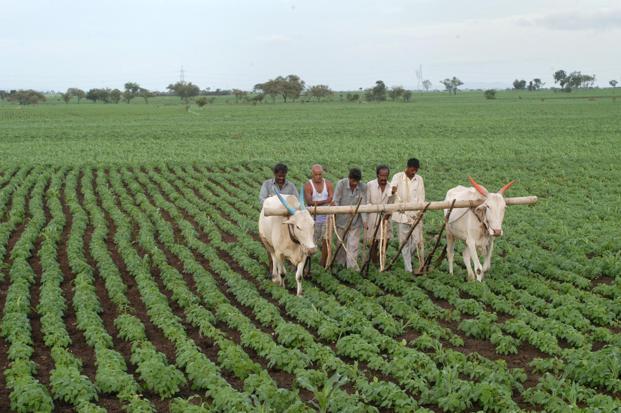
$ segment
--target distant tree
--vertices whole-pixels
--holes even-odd
[[[616,87],[618,83],[618,81],[613,79],[614,80],[610,80],[609,83],[613,88],[617,88]]]
[[[177,96],[179,96],[183,102],[187,105],[192,97],[198,96],[200,92],[200,88],[192,83],[190,82],[180,81],[173,84],[168,85],[167,88],[169,90]]]
[[[267,95],[271,97],[274,103],[277,95],[278,96],[280,92],[279,83],[275,80],[268,80],[267,82],[256,84],[253,89],[256,93],[264,96]]]
[[[5,100],[8,95],[8,92],[5,90],[0,90],[0,100]]]
[[[459,86],[463,85],[463,82],[459,79],[456,77],[454,75],[452,79],[447,78],[441,81],[440,83],[444,85],[449,94],[451,93],[455,95],[457,93]]]
[[[113,103],[118,104],[121,99],[122,95],[122,93],[119,89],[115,88],[116,89],[111,90],[109,95],[110,99]]]
[[[203,107],[208,104],[208,98],[204,96],[203,96],[196,98],[195,102],[198,106],[202,108]]]
[[[425,80],[422,82],[423,88],[426,90],[424,91],[428,91],[430,90],[432,86],[432,82],[429,80]]]
[[[515,79],[513,82],[513,88],[517,90],[522,90],[526,89],[527,82],[525,81],[527,80],[521,80]]]
[[[93,88],[86,92],[86,99],[91,100],[95,103],[99,100],[103,101],[104,103],[108,103],[110,100],[110,96],[111,90],[107,89]]]
[[[280,77],[276,78],[280,92],[281,97],[282,95],[285,104],[289,98],[294,101],[299,98],[305,87],[305,83],[299,76],[291,74],[284,78]]]
[[[128,82],[124,84],[123,99],[127,103],[129,104],[132,99],[137,96],[137,95],[141,88],[139,84],[135,82]]]
[[[365,99],[368,101],[385,101],[387,93],[387,88],[384,82],[380,80],[378,80],[373,88],[367,89],[365,91]]]
[[[13,90],[6,96],[6,100],[12,102],[16,102],[20,105],[34,105],[45,101],[46,97],[40,92],[30,89],[26,90]]]
[[[560,85],[563,91],[569,92],[576,88],[589,88],[593,87],[596,79],[595,75],[591,75],[583,74],[579,71],[574,71],[568,74],[564,70],[560,70],[555,72],[553,76],[556,84],[557,83]]]
[[[84,91],[84,90],[77,88],[68,88],[66,92],[66,94],[68,94],[77,98],[77,103],[79,104],[81,99],[85,98],[86,94]]]
[[[484,97],[489,100],[494,99],[496,99],[496,90],[494,89],[489,89],[484,91]]]
[[[346,97],[349,102],[359,101],[360,99],[360,95],[357,93],[348,93],[347,92]]]
[[[67,104],[69,103],[72,97],[69,93],[60,93],[61,99]]]
[[[248,95],[245,97],[248,101],[254,105],[255,105],[262,102],[264,99],[265,95],[262,93],[258,93],[248,97]]]
[[[410,90],[405,90],[403,94],[403,98],[405,102],[409,102],[411,100],[413,92]]]
[[[307,92],[309,96],[316,98],[318,102],[322,99],[321,98],[327,97],[332,95],[333,91],[326,85],[320,85],[315,85],[310,87]]]
[[[536,91],[540,89],[545,84],[538,78],[534,78],[533,80],[529,81],[528,87],[527,87],[529,91]]]
[[[239,89],[234,89],[233,88],[232,93],[235,97],[236,101],[236,103],[239,103],[247,94],[247,92]]]
[[[145,103],[147,104],[149,103],[148,100],[149,98],[154,96],[154,93],[145,88],[142,88],[142,87],[138,90],[137,95],[138,97],[142,97],[143,98]]]
[[[388,96],[394,101],[402,97],[405,92],[405,89],[401,86],[393,86],[388,92]]]

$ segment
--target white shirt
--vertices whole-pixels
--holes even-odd
[[[422,177],[416,174],[412,179],[408,179],[404,171],[394,174],[390,184],[391,187],[397,187],[396,197],[395,198],[394,203],[405,203],[416,202],[420,203],[425,202],[425,192],[424,181]],[[413,217],[417,216],[417,211],[406,211],[404,212],[394,212],[392,215],[392,221],[400,223],[412,223]]]
[[[367,182],[367,204],[388,204],[393,202],[394,198],[391,194],[391,186],[388,182],[385,187],[383,193],[380,187],[377,179]],[[367,222],[369,226],[369,230],[372,232],[377,224],[378,213],[367,213]]]

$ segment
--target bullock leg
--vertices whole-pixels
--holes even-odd
[[[490,242],[487,249],[485,258],[483,266],[483,272],[486,273],[491,267],[491,259],[494,243],[493,237],[491,240],[490,238]]]
[[[302,283],[304,268],[306,260],[305,257],[297,266],[296,276],[297,292],[297,296],[302,296],[303,294]]]
[[[481,281],[483,276],[483,271],[482,266],[479,259],[476,247],[474,240],[466,240],[466,246],[469,251],[469,254],[473,262],[475,269],[477,281]]]
[[[272,254],[273,267],[272,280],[273,283],[279,285],[283,285],[283,280],[281,276],[282,263],[281,262],[279,258],[276,254]]]
[[[468,281],[474,281],[475,277],[474,273],[471,267],[471,257],[469,248],[466,246],[463,251],[463,255],[464,263],[466,267],[468,274]]]
[[[447,255],[449,268],[449,272],[452,276],[453,274],[454,252],[455,239],[454,238],[447,230]]]

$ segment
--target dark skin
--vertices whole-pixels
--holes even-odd
[[[406,175],[409,179],[412,179],[416,174],[418,170],[418,168],[416,167],[406,167],[405,171],[404,171]]]
[[[387,169],[381,169],[376,176],[377,178],[378,184],[383,193],[388,183],[389,174],[391,172]],[[379,264],[378,248],[371,248],[371,259],[374,264]],[[387,222],[390,218],[390,214],[386,214],[383,219]],[[396,187],[392,187],[392,194],[396,193]],[[372,228],[367,228],[368,231]]]
[[[282,189],[284,186],[286,179],[287,173],[281,171],[274,173],[274,179],[279,188]]]

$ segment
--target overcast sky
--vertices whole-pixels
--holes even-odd
[[[436,88],[440,79],[456,75],[470,88],[509,86],[516,77],[528,79],[539,77],[550,86],[552,73],[557,69],[577,70],[596,75],[599,85],[607,85],[610,79],[621,80],[621,0],[381,0],[248,0],[244,1],[174,0],[167,1],[145,0],[72,1],[68,0],[0,0],[0,89],[26,88],[63,90],[69,87],[121,87],[127,81],[135,81],[150,89],[162,90],[170,83],[179,79],[181,65],[185,71],[185,78],[201,87],[250,89],[254,84],[279,75],[298,74],[309,84],[327,84],[338,91],[370,86],[380,78],[390,86],[399,84],[412,89],[417,85],[416,70],[421,64],[424,78],[431,80]]]

